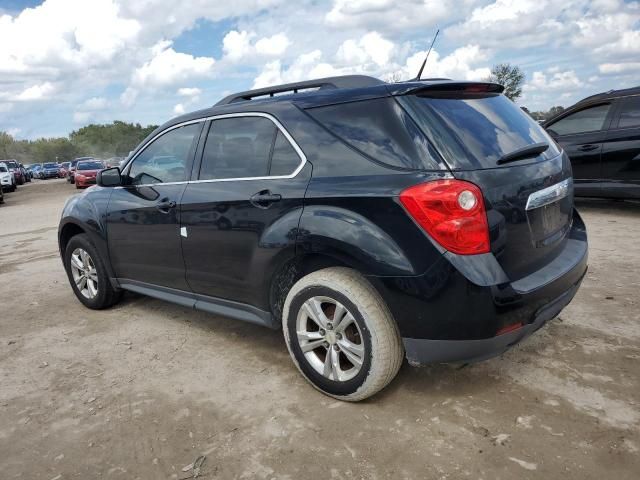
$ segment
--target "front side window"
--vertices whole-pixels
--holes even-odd
[[[133,161],[128,174],[131,185],[153,184],[185,181],[187,177],[186,169],[195,137],[201,128],[201,124],[197,123],[173,129],[162,135],[145,148]]]
[[[604,104],[587,108],[571,114],[561,119],[547,127],[549,131],[558,135],[569,135],[590,132],[598,131],[603,129],[605,120],[610,108],[610,104]]]
[[[300,158],[289,142],[270,119],[262,117],[248,116],[218,119],[212,122],[206,139],[199,176],[200,180],[262,177],[291,174],[300,163]]]
[[[620,115],[618,123],[618,128],[627,128],[640,126],[640,97],[633,97],[627,98],[620,99],[621,105]]]

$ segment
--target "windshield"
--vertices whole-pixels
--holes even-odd
[[[4,165],[0,165],[0,172],[8,172],[8,170]]]
[[[104,167],[101,162],[95,161],[82,161],[84,162],[79,162],[77,165],[77,170],[94,170],[103,169]]]
[[[538,143],[549,143],[549,149],[534,158],[523,159],[522,162],[530,163],[557,156],[559,151],[546,132],[528,115],[504,95],[497,94],[441,93],[435,92],[427,96],[414,96],[401,97],[401,101],[410,111],[452,168],[461,169],[494,168],[500,158],[521,148]]]
[[[18,166],[16,162],[14,161],[7,161],[9,162],[5,162],[9,168],[18,168]]]
[[[45,168],[57,168],[57,165],[54,163],[46,163],[42,166]]]

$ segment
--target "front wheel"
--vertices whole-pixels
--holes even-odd
[[[292,359],[305,378],[318,390],[337,399],[348,401],[360,401],[373,395],[385,387],[396,375],[402,363],[404,355],[402,343],[394,320],[385,303],[373,286],[361,275],[353,270],[341,267],[333,267],[314,272],[300,279],[288,293],[283,310],[283,327],[285,339]]]
[[[71,238],[65,250],[64,263],[71,286],[77,298],[87,307],[93,309],[105,309],[120,301],[121,292],[114,289],[110,282],[105,266],[96,249],[86,234],[80,234]]]

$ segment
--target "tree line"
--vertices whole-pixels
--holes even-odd
[[[158,126],[152,125],[143,127],[138,123],[134,124],[115,120],[112,124],[91,124],[71,132],[68,137],[44,138],[33,140],[19,140],[5,132],[0,132],[0,159],[15,159],[24,164],[68,161],[80,156],[90,156],[98,158],[124,157]]]

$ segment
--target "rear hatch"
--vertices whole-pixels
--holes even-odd
[[[511,101],[499,93],[500,88],[493,84],[445,83],[416,89],[396,98],[425,132],[456,178],[474,183],[482,190],[487,211],[492,251],[512,282],[536,271],[556,257],[563,247],[571,225],[573,208],[573,190],[570,164],[566,156],[539,125]]]

